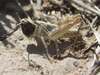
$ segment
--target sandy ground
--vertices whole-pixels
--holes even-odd
[[[70,53],[65,53],[61,58],[57,58],[55,59],[51,57],[53,60],[51,64],[48,59],[45,58],[45,54],[46,52],[43,44],[40,38],[36,37],[31,40],[29,40],[22,32],[20,27],[16,32],[15,32],[8,38],[2,41],[0,41],[0,75],[87,75],[91,62],[92,64],[93,56],[93,55],[90,51],[90,57],[82,57],[78,58],[74,55]],[[1,36],[12,29],[13,28],[14,28],[19,21],[15,13],[14,14],[10,14],[4,11],[0,12],[0,36]],[[51,41],[51,42],[48,46],[49,50],[49,54],[52,55],[56,54],[56,50],[55,45],[53,41]],[[61,47],[59,48],[63,49],[63,47],[66,47],[70,42],[65,42],[58,45]]]

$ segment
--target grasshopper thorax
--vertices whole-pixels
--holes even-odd
[[[21,20],[21,27],[22,31],[25,36],[30,37],[34,34],[35,29],[35,25],[26,18],[25,18]]]

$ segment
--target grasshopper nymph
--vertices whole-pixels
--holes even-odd
[[[59,50],[57,40],[59,38],[65,38],[76,37],[77,31],[73,31],[69,30],[71,28],[75,25],[77,24],[82,25],[83,23],[83,21],[80,14],[77,14],[72,17],[66,20],[59,22],[58,22],[54,24],[52,24],[41,21],[35,20],[37,21],[32,21],[26,18],[21,19],[23,20],[20,19],[21,25],[22,30],[25,36],[26,35],[28,37],[35,37],[36,36],[41,38],[44,45],[46,49],[46,53],[48,58],[49,58],[47,45],[46,44],[44,40],[45,39],[49,39],[54,41],[56,46],[57,52],[58,57],[60,52]]]
[[[80,14],[77,14],[70,18],[63,21],[58,22],[53,24],[47,22],[41,21],[35,20],[37,21],[32,21],[28,16],[24,10],[22,9],[26,15],[28,17],[26,18],[21,19],[19,18],[20,19],[20,23],[22,30],[22,31],[24,34],[25,35],[28,37],[35,37],[36,36],[41,38],[44,45],[46,49],[46,53],[49,60],[48,50],[47,45],[44,40],[45,39],[49,39],[54,41],[56,46],[57,52],[57,56],[59,56],[60,52],[58,46],[58,44],[57,39],[60,38],[65,38],[76,37],[77,33],[77,31],[71,31],[70,29],[75,25],[79,24],[80,26],[83,25],[83,21]],[[21,8],[22,8],[20,3],[16,0],[16,1]]]
[[[49,59],[48,49],[47,45],[44,40],[45,39],[53,40],[55,43],[56,48],[57,52],[57,56],[61,55],[60,54],[60,51],[58,47],[58,44],[57,39],[63,38],[67,38],[76,37],[81,35],[79,32],[79,30],[77,31],[70,30],[73,26],[78,25],[80,25],[79,29],[83,24],[83,21],[80,14],[77,14],[65,20],[52,24],[47,22],[36,20],[32,21],[30,18],[30,17],[27,16],[27,18],[20,19],[19,15],[18,17],[20,21],[20,23],[15,27],[13,31],[11,31],[4,35],[1,39],[2,40],[7,36],[9,36],[15,31],[17,26],[21,25],[21,28],[24,35],[28,37],[32,37],[31,38],[36,36],[41,38],[44,45],[46,49],[47,58]],[[17,0],[15,1],[18,2]],[[19,2],[18,4],[20,5]],[[23,8],[22,10],[24,11]],[[78,35],[76,34],[79,33]],[[26,15],[26,12],[25,13]]]

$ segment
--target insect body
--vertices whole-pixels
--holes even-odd
[[[38,37],[42,36],[46,39],[53,39],[54,40],[60,38],[60,37],[65,38],[75,37],[75,36],[74,32],[76,31],[70,31],[68,30],[74,26],[74,25],[79,24],[83,24],[83,22],[81,16],[78,14],[76,15],[71,18],[67,20],[66,20],[53,24],[49,25],[51,24],[45,22],[39,21],[33,21],[33,22],[26,18],[22,19],[21,22],[21,27],[24,34],[28,37],[33,36],[31,35],[35,36],[39,36]],[[72,33],[72,34],[69,33],[73,32]]]
[[[29,19],[25,18],[21,20],[20,19],[21,25],[21,27],[24,34],[28,37],[32,37],[37,36],[41,38],[43,42],[44,46],[45,45],[47,55],[48,57],[48,49],[46,44],[44,40],[44,39],[48,39],[56,41],[55,42],[55,43],[57,50],[57,55],[59,55],[59,50],[57,40],[59,38],[66,38],[75,37],[77,33],[77,31],[72,31],[69,29],[73,27],[73,26],[78,24],[81,25],[83,24],[83,21],[80,14],[76,14],[78,15],[75,15],[72,17],[66,20],[53,24],[48,23],[41,21],[32,21]]]

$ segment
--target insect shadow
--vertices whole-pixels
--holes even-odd
[[[35,37],[36,40],[38,44],[37,46],[33,44],[29,44],[27,47],[27,52],[30,54],[38,54],[44,56],[42,55],[46,54],[46,50],[43,44],[41,39],[39,37]],[[77,59],[85,59],[88,57],[77,57],[74,55],[70,53],[68,53],[64,54],[64,52],[67,50],[63,48],[70,46],[73,42],[74,41],[64,41],[66,42],[62,41],[61,43],[58,43],[58,45],[61,52],[63,49],[62,56],[63,54],[66,55],[58,58],[55,56],[54,59],[63,60],[64,58],[71,57]],[[48,47],[48,51],[50,56],[56,55],[56,49],[54,41],[51,40],[49,43]],[[48,41],[49,40],[45,40],[47,44]]]
[[[29,44],[27,47],[27,52],[30,54],[38,54],[42,55],[46,54],[46,50],[43,44],[41,39],[39,37],[35,37],[36,40],[38,44],[37,46],[33,44]],[[48,46],[48,50],[50,51],[48,51],[50,55],[52,55],[56,54],[56,49],[55,45],[53,41],[52,40]],[[49,40],[45,40],[47,44],[48,41]]]

